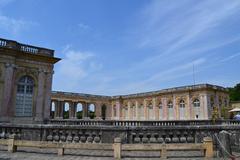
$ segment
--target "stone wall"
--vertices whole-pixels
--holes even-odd
[[[52,87],[52,83],[53,65],[55,63],[60,59],[53,57],[55,51],[51,50],[37,47],[18,43],[19,42],[8,40],[0,39],[0,121],[22,123],[32,123],[41,122],[45,119],[49,119],[50,113],[49,107],[51,102],[50,96]],[[33,80],[33,87],[31,103],[31,116],[22,116],[16,115],[16,102],[17,89],[20,79],[25,76],[31,77]],[[23,108],[25,107],[23,104]]]
[[[44,125],[30,124],[26,125],[14,124],[0,124],[0,138],[8,138],[11,134],[15,133],[20,139],[29,140],[55,141],[57,142],[61,141],[65,142],[66,141],[70,143],[112,143],[115,137],[120,137],[124,143],[195,143],[193,142],[199,143],[203,141],[203,137],[209,136],[213,137],[214,143],[216,143],[214,136],[219,134],[220,131],[225,130],[231,133],[231,140],[234,145],[240,145],[239,142],[240,129],[239,122],[232,122],[227,124],[227,122],[223,122],[216,125],[181,125],[151,126],[113,126],[109,121],[109,124],[105,123],[101,124],[89,125],[66,125],[58,124],[60,125],[53,124]]]

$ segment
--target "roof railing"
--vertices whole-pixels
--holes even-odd
[[[42,55],[49,56],[53,57],[54,55],[54,50],[38,47],[25,44],[19,43],[16,41],[9,40],[0,38],[0,48],[6,48],[18,50],[24,52],[33,54],[37,54]]]

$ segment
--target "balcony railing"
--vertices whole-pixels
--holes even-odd
[[[53,57],[54,51],[49,49],[43,48],[38,47],[24,44],[19,43],[15,41],[3,39],[0,38],[0,48],[6,48],[18,50],[26,53],[37,54],[42,55],[49,56]]]
[[[232,120],[218,120],[214,121],[210,120],[182,120],[162,121],[135,121],[131,120],[127,121],[122,120],[91,120],[73,119],[52,119],[48,121],[49,124],[53,124],[70,125],[90,126],[137,126],[135,127],[140,126],[183,126],[210,125],[240,125],[240,121]]]

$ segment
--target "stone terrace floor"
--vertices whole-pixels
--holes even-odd
[[[82,150],[65,150],[65,155],[63,156],[58,156],[57,154],[57,150],[55,149],[50,149],[32,148],[28,148],[22,147],[18,148],[18,152],[14,153],[11,153],[7,152],[7,147],[5,146],[0,146],[0,160],[113,160],[113,152],[111,151],[104,151]],[[204,160],[203,153],[199,151],[171,151],[169,152],[168,153],[168,159],[173,160]],[[129,152],[123,152],[123,160],[138,159],[140,160],[159,159],[160,153],[156,152],[131,152],[127,151]],[[217,160],[221,158],[219,158],[214,158],[211,160]]]

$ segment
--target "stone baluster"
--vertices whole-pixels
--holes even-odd
[[[58,130],[54,130],[53,133],[54,136],[53,137],[54,142],[58,142],[59,140],[60,139]]]
[[[66,134],[64,130],[62,130],[60,131],[59,132],[61,136],[60,137],[60,142],[65,142],[66,140]]]
[[[71,131],[67,131],[69,132],[66,134],[68,134],[66,139],[68,143],[71,143],[73,140],[72,132]]]
[[[100,143],[101,141],[100,135],[99,132],[97,132],[94,138],[94,141],[92,142],[96,143]]]
[[[163,134],[165,134],[160,132],[158,137],[157,140],[158,143],[164,143]]]
[[[80,136],[80,141],[81,143],[85,143],[87,138],[86,138],[85,134],[81,131],[78,133],[82,136]]]
[[[157,141],[156,137],[157,133],[152,133],[150,139],[150,143],[157,143]]]
[[[74,131],[73,132],[74,136],[73,139],[73,143],[78,143],[80,139],[78,135],[78,131],[76,130]]]
[[[91,133],[90,130],[87,134],[88,136],[87,137],[87,141],[85,142],[89,143],[93,143],[94,137],[93,139],[94,133]]]
[[[187,137],[187,132],[186,131],[182,131],[180,137],[180,142],[182,143],[186,143],[187,142],[186,135]]]

